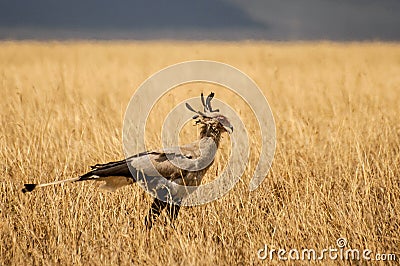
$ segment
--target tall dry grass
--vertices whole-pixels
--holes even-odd
[[[43,264],[47,265],[174,264],[258,264],[257,251],[265,244],[272,248],[292,249],[336,247],[336,238],[345,237],[351,248],[370,249],[375,253],[395,253],[400,259],[400,156],[400,46],[396,44],[370,43],[265,43],[101,42],[97,43],[75,42],[66,43],[4,42],[0,44],[0,119],[2,126],[0,130],[0,265]],[[87,171],[89,165],[123,158],[121,134],[124,111],[133,92],[149,75],[171,64],[194,59],[209,59],[225,62],[242,70],[256,81],[266,96],[274,113],[277,130],[277,148],[271,171],[259,189],[250,194],[248,185],[258,157],[258,132],[253,116],[239,98],[221,88],[200,84],[174,90],[158,104],[148,130],[149,146],[157,146],[159,142],[159,116],[187,97],[195,96],[202,90],[216,90],[217,96],[231,103],[247,122],[253,145],[248,169],[235,188],[224,197],[207,205],[182,209],[175,230],[159,221],[150,233],[144,229],[143,223],[151,198],[136,186],[124,188],[113,194],[100,191],[91,182],[50,187],[25,195],[19,191],[24,182],[43,182],[77,176]],[[222,169],[226,160],[228,142],[226,138],[218,159],[208,178],[213,178],[216,171]],[[196,138],[197,129],[188,124],[181,136],[184,143]]]

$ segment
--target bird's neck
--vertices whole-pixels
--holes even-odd
[[[218,148],[221,138],[221,132],[217,129],[211,126],[207,125],[203,125],[201,128],[200,135],[200,139],[207,138],[212,138],[215,143],[217,146]]]

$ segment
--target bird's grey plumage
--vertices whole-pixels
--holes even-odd
[[[92,180],[105,182],[102,188],[110,191],[114,191],[123,186],[132,184],[136,182],[145,180],[149,190],[157,190],[159,184],[154,180],[161,180],[152,178],[160,175],[169,181],[182,186],[197,186],[201,184],[202,179],[214,160],[216,148],[218,147],[222,133],[227,132],[231,133],[233,129],[226,117],[211,108],[211,101],[214,95],[212,92],[205,101],[202,93],[201,100],[204,108],[204,112],[196,111],[188,104],[186,105],[189,110],[196,113],[195,119],[197,119],[196,124],[202,124],[199,140],[182,146],[143,152],[120,161],[111,162],[104,164],[97,164],[91,167],[91,171],[79,177],[45,184],[25,184],[24,193],[29,192],[39,187],[66,182]],[[180,206],[164,202],[155,198],[145,222],[147,227],[151,228],[154,221],[164,208],[168,206],[167,213],[172,220],[176,218],[178,214]],[[205,165],[205,167],[198,168],[199,165]]]

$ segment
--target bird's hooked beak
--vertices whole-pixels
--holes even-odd
[[[233,132],[233,126],[231,125],[227,126],[223,126],[226,131],[230,134],[234,133]]]
[[[233,127],[230,122],[225,118],[227,117],[221,117],[223,118],[219,119],[219,122],[223,127],[227,133],[232,134],[233,132]]]

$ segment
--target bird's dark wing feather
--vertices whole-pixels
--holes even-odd
[[[139,179],[148,178],[146,177],[162,176],[168,180],[172,181],[177,178],[183,178],[187,172],[180,169],[169,160],[184,158],[191,159],[198,156],[198,152],[196,152],[195,145],[190,146],[187,145],[182,147],[170,148],[158,151],[151,151],[139,153],[129,157],[123,160],[111,162],[103,164],[98,164],[91,166],[92,170],[81,176],[78,181],[93,180],[106,182],[106,185],[102,187],[112,191],[122,186],[134,183]],[[136,170],[136,175],[133,174]]]

